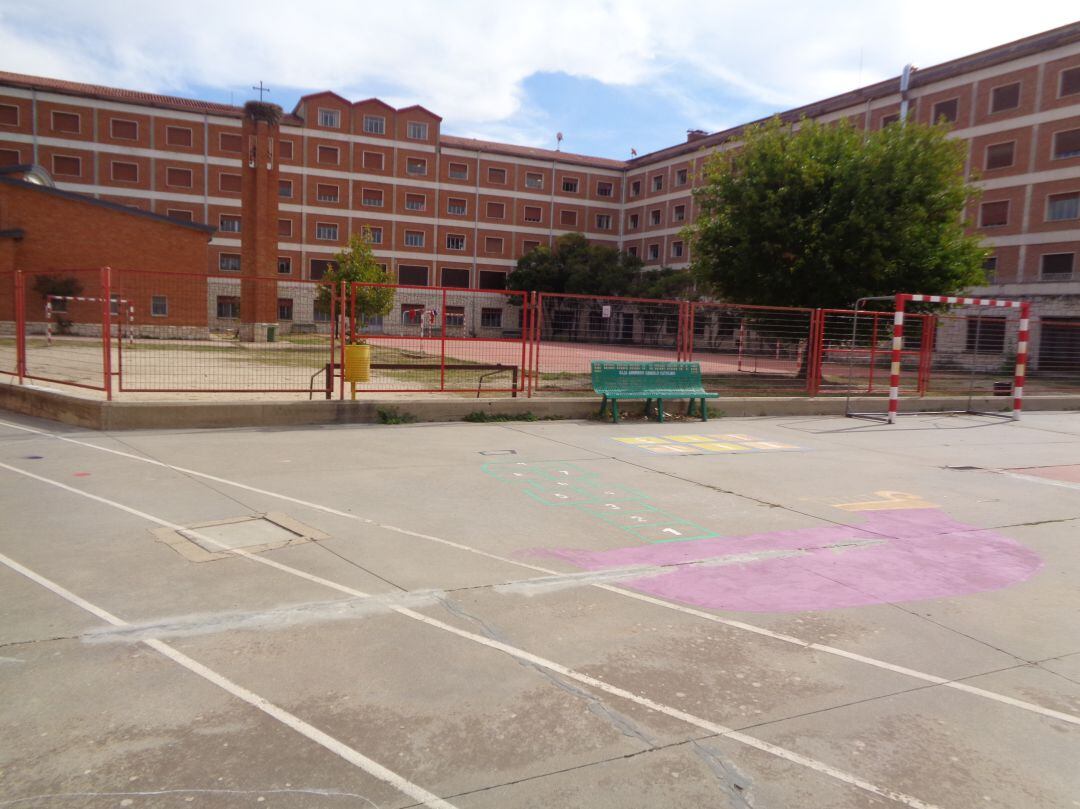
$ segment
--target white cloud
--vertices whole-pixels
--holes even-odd
[[[457,133],[515,131],[531,142],[541,135],[537,120],[508,122],[523,111],[525,79],[539,72],[561,72],[614,85],[654,87],[657,92],[677,93],[681,76],[696,88],[714,84],[719,94],[778,109],[805,103],[898,73],[907,60],[926,66],[1068,22],[1074,3],[956,2],[849,0],[809,3],[717,0],[619,1],[549,0],[543,3],[418,0],[392,4],[343,0],[322,0],[317,5],[288,1],[159,3],[134,0],[15,0],[0,8],[0,69],[185,95],[195,86],[244,87],[262,78],[268,85],[335,90],[353,99],[372,95],[373,86],[394,98],[422,104],[451,120]],[[729,117],[704,97],[702,120],[719,121]],[[694,105],[695,93],[683,91],[679,105]]]

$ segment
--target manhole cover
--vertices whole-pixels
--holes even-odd
[[[233,551],[240,550],[250,553],[257,553],[289,545],[329,538],[327,534],[305,525],[282,513],[269,513],[261,515],[253,515],[193,525],[177,530],[161,528],[152,531],[157,538],[191,561],[202,562],[234,556]]]

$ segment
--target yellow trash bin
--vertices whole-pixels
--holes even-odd
[[[370,381],[370,346],[366,344],[345,345],[344,366],[343,373],[345,381],[350,382],[351,398],[355,400],[356,388],[356,383]]]

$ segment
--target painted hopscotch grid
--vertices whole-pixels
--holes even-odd
[[[563,462],[494,462],[482,465],[483,472],[499,480],[519,486],[526,496],[537,502],[550,506],[574,508],[649,543],[684,541],[716,537],[717,533],[687,519],[649,504],[645,494],[629,487],[604,481],[600,475]]]
[[[741,434],[685,434],[680,435],[624,437],[617,437],[612,440],[629,445],[657,454],[677,455],[732,454],[770,452],[802,452],[804,448],[781,442],[761,440],[753,436]]]

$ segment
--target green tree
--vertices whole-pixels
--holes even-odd
[[[684,234],[693,247],[692,269],[698,281],[729,302],[803,307],[846,307],[861,297],[901,292],[952,293],[985,280],[981,267],[986,255],[977,238],[966,233],[965,209],[976,190],[964,181],[964,143],[947,139],[945,126],[891,125],[877,132],[864,132],[847,123],[822,124],[804,119],[795,132],[776,119],[747,130],[740,149],[716,154],[706,163],[705,185],[694,193],[702,212]]]
[[[558,237],[552,247],[540,246],[521,257],[507,279],[507,288],[519,290],[594,295],[626,295],[633,287],[643,264],[640,259],[609,246],[590,244],[582,233],[569,233]]]
[[[362,232],[352,234],[345,248],[336,254],[333,263],[323,276],[324,285],[319,288],[317,305],[328,309],[332,290],[338,291],[343,280],[348,286],[354,283],[377,284],[392,284],[389,273],[375,257],[370,229],[364,228]],[[367,318],[385,315],[391,311],[394,301],[394,289],[388,286],[362,287],[355,288],[355,311],[361,322]]]

